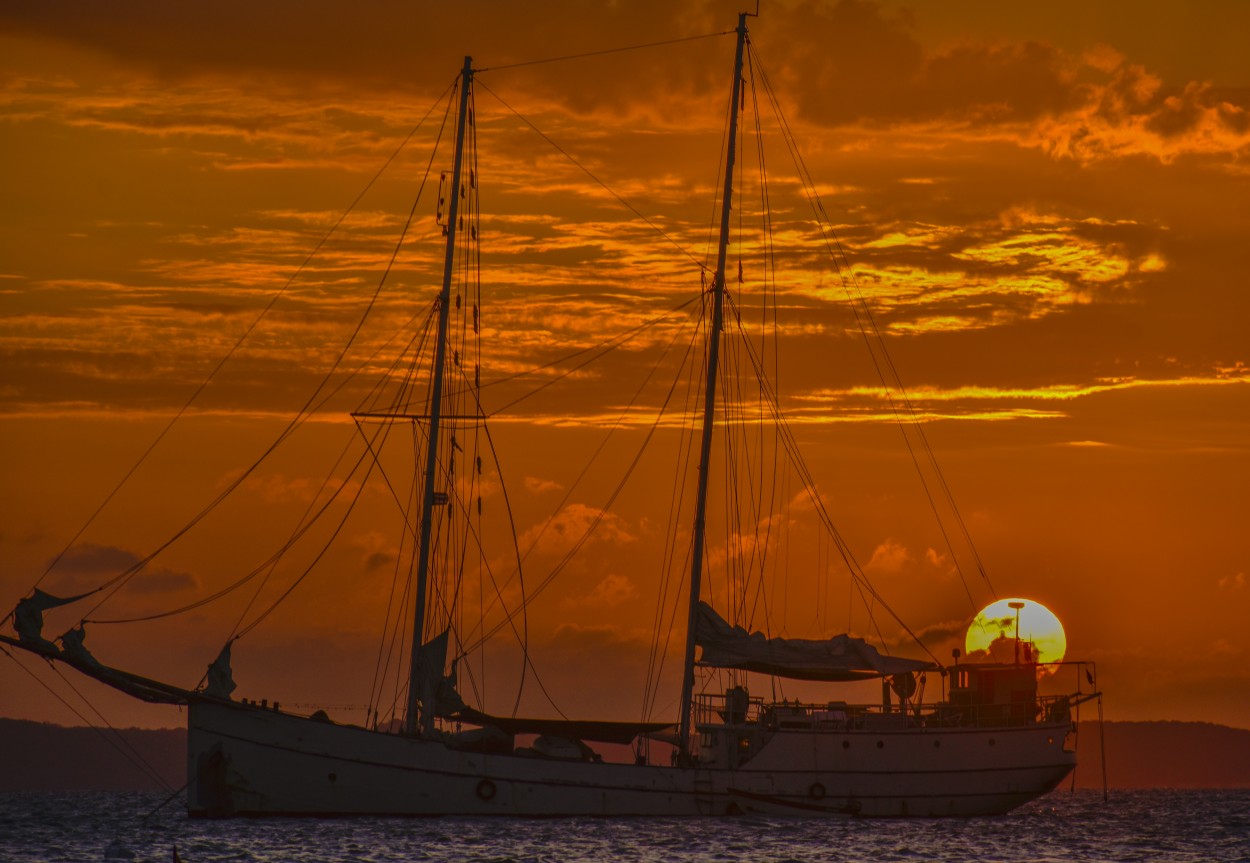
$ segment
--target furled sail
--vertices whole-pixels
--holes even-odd
[[[822,640],[770,638],[761,632],[750,632],[739,626],[731,626],[705,602],[699,602],[695,642],[702,648],[701,663],[716,667],[742,669],[794,679],[830,681],[850,681],[933,669],[928,662],[883,655],[862,639],[843,634]]]
[[[565,720],[509,717],[499,717],[483,713],[472,708],[464,708],[454,718],[467,723],[496,728],[508,734],[535,734],[561,737],[569,739],[626,744],[641,735],[653,735],[673,727],[673,723],[632,721]]]
[[[86,636],[85,625],[80,622],[78,626],[69,630],[60,637],[63,653],[67,659],[72,659],[83,665],[102,667],[98,661],[85,646],[85,640]]]
[[[34,588],[31,596],[20,600],[13,612],[14,627],[22,643],[40,647],[46,650],[56,650],[55,645],[42,636],[43,612],[53,608],[72,603],[90,594],[86,594],[70,597],[59,597]]]
[[[207,677],[207,684],[204,690],[205,694],[215,698],[228,699],[237,686],[232,677],[231,662],[231,650],[233,640],[227,642],[214,662],[208,666]]]

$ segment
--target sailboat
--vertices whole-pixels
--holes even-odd
[[[684,644],[676,714],[639,722],[498,716],[466,704],[455,671],[473,636],[457,632],[447,592],[431,587],[443,572],[459,573],[473,528],[453,528],[453,519],[472,515],[475,494],[454,465],[480,477],[483,457],[466,451],[466,429],[481,428],[480,371],[459,354],[454,333],[478,332],[478,301],[453,292],[466,233],[478,239],[462,208],[471,204],[477,180],[465,143],[473,137],[474,61],[466,56],[459,78],[453,165],[441,184],[438,221],[445,239],[441,287],[430,312],[432,355],[428,391],[416,394],[411,373],[391,392],[352,414],[359,428],[412,426],[423,448],[414,459],[413,522],[404,521],[412,549],[407,674],[394,720],[355,724],[233,696],[230,641],[196,688],[175,686],[105,665],[85,650],[82,625],[51,642],[42,634],[43,612],[78,599],[34,590],[11,614],[17,637],[1,636],[5,643],[67,665],[142,700],[187,706],[187,811],[194,817],[317,815],[696,816],[741,814],[817,817],[973,816],[1005,813],[1056,788],[1075,768],[1073,711],[1098,692],[1041,693],[1042,668],[1025,643],[1010,662],[952,663],[894,656],[851,634],[801,640],[751,630],[748,615],[715,608],[702,582],[711,558],[707,525],[725,328],[736,315],[727,277],[749,13],[740,14],[721,177],[716,259],[698,296],[706,312],[701,402],[688,443],[697,452],[694,509],[684,575]],[[805,681],[826,693],[816,701],[776,697],[775,680]],[[858,703],[838,695],[841,685],[855,691],[881,684],[881,701]],[[632,760],[604,759],[601,744],[631,745]],[[751,421],[785,419],[772,398]],[[941,681],[943,697],[925,701],[924,682],[931,676]],[[760,679],[772,698],[752,694]]]

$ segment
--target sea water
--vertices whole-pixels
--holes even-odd
[[[163,795],[107,792],[0,794],[0,859],[6,863],[105,861],[107,852],[132,854],[135,861],[171,861],[174,849],[185,863],[272,861],[296,863],[406,863],[410,861],[571,861],[748,861],[764,863],[795,861],[1062,861],[1066,863],[1089,861],[1250,861],[1250,790],[1224,791],[1113,791],[1106,803],[1100,792],[1056,792],[1002,817],[957,819],[826,820],[739,818],[562,818],[540,819],[418,818],[190,820],[175,801],[162,808]]]

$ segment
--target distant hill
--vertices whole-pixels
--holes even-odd
[[[12,719],[0,719],[0,791],[136,790],[157,791],[181,788],[186,780],[186,731],[182,729],[145,730],[132,728],[118,730],[69,727]]]
[[[185,781],[186,732],[182,729],[160,730],[124,729],[116,732],[77,727],[71,728],[19,720],[0,719],[0,791],[129,790],[161,790],[182,787]],[[1103,729],[1108,757],[1108,778],[1111,788],[1250,788],[1250,730],[1196,722],[1108,722]],[[1098,724],[1084,721],[1079,725],[1079,765],[1075,781],[1078,788],[1101,788],[1102,782]],[[166,784],[162,785],[136,763],[147,764]]]
[[[1105,722],[1104,734],[1107,756],[1108,785],[1115,788],[1250,788],[1250,730],[1199,722],[1145,721]],[[1097,723],[1084,721],[1079,724],[1077,788],[1098,788],[1102,786],[1100,742]]]

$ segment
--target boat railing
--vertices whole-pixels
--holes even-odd
[[[764,710],[764,699],[760,697],[749,697],[744,690],[731,690],[727,693],[697,695],[694,700],[695,726],[717,725],[734,726],[758,725]]]
[[[883,731],[922,728],[979,728],[1061,723],[1070,722],[1074,695],[1038,695],[1028,700],[1008,703],[958,704],[943,702],[929,704],[915,703],[903,705],[853,704],[841,701],[817,702],[786,701],[767,702],[762,698],[707,693],[695,698],[695,722],[697,727],[764,728],[770,730]]]

